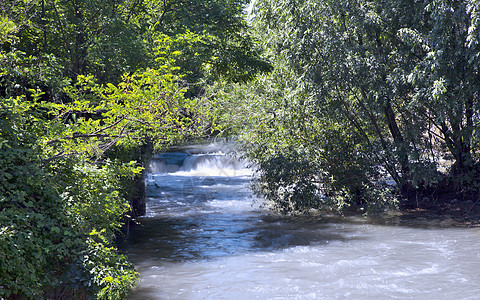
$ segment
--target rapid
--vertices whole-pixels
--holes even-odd
[[[229,155],[226,145],[207,145],[186,147],[176,152],[160,154],[152,161],[151,172],[146,176],[147,213],[131,231],[125,248],[131,261],[136,265],[141,277],[138,287],[134,290],[129,299],[480,299],[480,228],[457,228],[447,219],[432,221],[396,217],[380,221],[359,217],[296,217],[280,216],[261,207],[261,199],[256,198],[248,186],[253,175],[244,163]]]

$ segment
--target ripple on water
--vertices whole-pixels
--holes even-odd
[[[480,229],[444,228],[431,223],[420,224],[399,220],[388,225],[370,224],[361,218],[327,219],[314,219],[276,216],[251,205],[254,197],[247,187],[248,176],[231,176],[226,173],[220,176],[200,176],[186,169],[168,167],[178,173],[149,174],[146,179],[148,200],[146,217],[140,218],[142,225],[132,230],[127,251],[141,274],[140,284],[130,298],[137,299],[368,299],[480,299]],[[190,160],[189,165],[205,170],[222,168],[221,162],[225,160],[229,168],[243,166],[218,156],[222,154],[210,146],[209,151],[216,152],[214,156],[203,157],[201,163]]]

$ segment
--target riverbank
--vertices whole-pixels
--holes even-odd
[[[426,223],[441,228],[456,227],[471,228],[480,227],[480,207],[478,203],[452,201],[448,203],[438,204],[435,206],[412,208],[401,208],[389,210],[379,213],[367,215],[363,214],[355,209],[345,209],[342,213],[343,217],[353,217],[364,218],[373,224],[399,225],[403,223],[410,224],[417,224],[421,226]]]

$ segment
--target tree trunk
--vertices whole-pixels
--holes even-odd
[[[408,151],[407,146],[404,141],[403,135],[402,135],[396,120],[394,111],[388,102],[384,109],[384,111],[388,126],[391,134],[394,141],[394,144],[396,148],[396,154],[399,160],[401,166],[402,172],[402,177],[405,179],[408,174],[410,170],[409,166]]]
[[[74,76],[81,75],[86,75],[86,58],[87,54],[86,37],[86,31],[84,21],[85,23],[84,17],[82,13],[80,5],[74,0],[74,14],[77,20],[76,23],[78,24],[76,27],[75,49],[73,65],[74,67]]]
[[[405,141],[397,123],[395,114],[389,102],[384,108],[384,112],[385,116],[389,129],[391,135],[393,139],[395,148],[395,154],[397,158],[401,168],[401,175],[399,187],[399,190],[402,195],[408,202],[408,206],[415,207],[418,205],[418,189],[414,187],[410,178],[410,170],[408,154],[408,146]]]

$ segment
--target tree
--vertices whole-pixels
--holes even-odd
[[[294,149],[301,147],[313,153],[316,147],[319,154],[310,159],[314,162],[322,162],[319,171],[326,171],[337,183],[341,181],[349,193],[357,196],[367,191],[362,186],[375,186],[379,176],[390,176],[403,196],[415,199],[419,193],[430,193],[444,185],[454,186],[459,195],[470,195],[478,189],[478,159],[476,155],[478,140],[475,129],[478,121],[478,32],[478,3],[468,1],[447,2],[441,1],[416,2],[412,1],[278,1],[261,0],[256,2],[255,22],[258,32],[271,52],[277,68],[285,64],[292,69],[296,77],[287,93],[280,96],[285,103],[282,114],[303,110],[310,121],[299,131],[301,135],[311,130],[312,123],[322,124],[320,128],[335,127],[338,134],[330,135],[322,129],[308,139],[325,141],[321,143],[290,141],[286,143]],[[335,144],[345,145],[345,149],[338,149],[344,165],[355,165],[367,175],[358,177],[353,182],[345,181],[346,171],[338,172],[328,166],[334,166],[337,155],[325,158],[321,153]],[[450,177],[439,172],[441,159],[450,155],[455,163],[449,170]],[[282,125],[292,129],[301,127],[302,116]],[[306,104],[290,103],[299,90],[303,92]],[[311,110],[302,107],[313,102],[316,108]],[[269,148],[279,148],[271,138]]]
[[[66,67],[61,59],[48,52],[41,52],[36,56],[18,50],[16,46],[25,44],[22,28],[30,23],[29,19],[17,24],[8,17],[2,17],[0,55],[0,212],[0,297],[39,298],[80,298],[95,295],[102,300],[124,298],[139,277],[133,266],[115,247],[115,237],[127,216],[132,216],[128,187],[143,170],[143,163],[130,155],[121,155],[151,142],[159,149],[174,143],[203,134],[210,126],[209,117],[203,114],[198,99],[184,97],[187,89],[173,57],[180,53],[171,53],[172,57],[165,57],[158,53],[152,55],[163,58],[157,62],[157,69],[144,69],[122,76],[117,84],[101,84],[91,75],[79,75],[75,79],[63,77]]]
[[[3,1],[0,5],[4,19],[16,25],[16,42],[11,45],[27,54],[39,57],[45,54],[53,54],[63,67],[63,75],[74,79],[79,75],[93,75],[102,83],[118,83],[123,73],[132,73],[155,63],[156,40],[163,35],[174,39],[189,32],[202,37],[202,41],[193,45],[178,43],[175,50],[183,52],[183,58],[177,63],[190,78],[190,82],[206,76],[205,71],[212,76],[225,76],[233,80],[245,80],[252,77],[256,72],[267,69],[268,65],[261,60],[247,31],[247,24],[243,17],[244,2],[225,0],[195,1],[174,0],[142,1],[119,1],[89,0],[61,1],[31,0],[33,1]]]
[[[217,129],[214,120],[202,96],[202,89],[212,80],[223,78],[231,82],[247,80],[270,66],[260,58],[243,17],[243,2],[226,0],[198,1],[173,1],[35,0],[21,1],[8,0],[0,2],[0,201],[0,298],[78,298],[95,296],[101,299],[124,298],[139,276],[125,257],[115,248],[115,237],[124,221],[136,213],[130,201],[134,184],[143,182],[142,173],[146,161],[141,149],[163,150],[170,145],[209,135]]]
[[[112,148],[127,149],[139,147],[149,141],[155,141],[158,148],[177,142],[184,137],[190,137],[203,133],[203,126],[208,126],[208,120],[194,110],[195,101],[184,97],[185,90],[180,85],[178,78],[167,68],[160,71],[151,69],[144,72],[125,77],[121,84],[104,86],[95,83],[91,76],[79,76],[76,84],[63,87],[63,92],[71,101],[60,103],[42,101],[42,92],[30,89],[27,95],[2,97],[0,104],[2,119],[0,126],[1,163],[0,212],[2,251],[0,258],[1,288],[0,295],[6,297],[15,295],[29,298],[54,296],[64,292],[71,297],[93,293],[104,299],[117,298],[126,294],[138,277],[132,266],[114,247],[115,234],[122,225],[123,216],[132,213],[123,185],[141,172],[142,166],[134,161],[110,159],[104,153]]]

